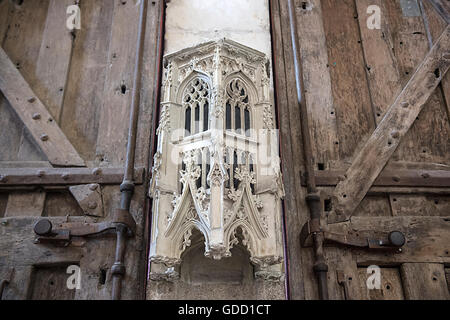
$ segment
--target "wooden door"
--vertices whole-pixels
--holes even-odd
[[[0,280],[7,280],[1,299],[109,299],[111,295],[111,274],[116,242],[114,235],[106,235],[73,239],[68,246],[57,246],[52,243],[35,243],[34,224],[44,217],[52,222],[53,226],[67,222],[80,222],[97,223],[109,220],[114,209],[119,207],[120,190],[124,169],[131,98],[138,32],[139,8],[135,1],[85,0],[77,1],[81,16],[81,29],[67,30],[66,22],[74,10],[66,11],[75,1],[56,0],[9,1],[0,1],[0,251]],[[153,130],[153,112],[158,93],[160,45],[160,25],[163,9],[163,1],[146,1],[146,29],[141,76],[139,120],[134,175],[136,187],[131,206],[131,212],[137,224],[137,234],[127,242],[126,271],[122,293],[122,299],[141,299],[145,297],[146,243],[145,228],[147,216],[146,187],[148,179],[151,138]],[[67,289],[68,266],[79,266],[81,274],[81,289]]]
[[[328,266],[328,284],[330,299],[449,299],[448,276],[450,241],[450,117],[449,100],[450,94],[448,66],[449,6],[445,1],[329,0],[295,1],[295,12],[303,75],[304,90],[312,138],[315,175],[323,203],[323,228],[341,234],[374,234],[399,230],[406,236],[406,243],[399,252],[380,251],[346,245],[327,245],[324,250]],[[317,281],[313,271],[314,257],[312,248],[302,248],[299,242],[300,229],[309,219],[309,212],[305,202],[303,154],[300,118],[295,87],[295,80],[287,1],[272,0],[271,4],[277,99],[286,198],[285,207],[290,293],[291,299],[318,299]],[[368,277],[367,268],[373,265],[379,266],[381,273],[381,288],[370,291],[366,284]],[[367,21],[375,12],[371,4],[380,10],[380,29],[369,29]],[[421,99],[403,103],[420,91],[420,97],[430,97],[420,107],[414,104]],[[430,69],[430,64],[421,65],[425,59],[439,61],[436,67]],[[419,75],[424,73],[429,81],[418,84]],[[403,111],[401,119],[393,120],[392,114]],[[398,96],[404,99],[395,103]],[[378,155],[369,158],[370,152]]]

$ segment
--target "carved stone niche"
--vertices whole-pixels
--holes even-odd
[[[165,56],[160,121],[158,129],[158,144],[154,162],[150,193],[153,200],[153,209],[150,257],[152,264],[152,280],[172,280],[177,277],[177,268],[182,262],[183,251],[193,245],[191,237],[194,230],[202,233],[204,244],[204,256],[217,260],[230,257],[232,248],[237,245],[245,247],[249,253],[251,262],[255,267],[255,275],[266,280],[283,280],[283,253],[281,213],[281,200],[284,195],[278,151],[278,139],[273,120],[274,109],[271,96],[269,59],[262,53],[230,40],[223,39],[215,42],[209,42]]]

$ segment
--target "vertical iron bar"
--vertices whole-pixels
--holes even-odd
[[[305,165],[307,188],[308,193],[306,197],[306,201],[309,208],[312,225],[319,226],[322,211],[321,200],[320,196],[317,190],[314,171],[314,162],[312,150],[312,141],[309,128],[308,114],[307,110],[306,101],[303,95],[304,90],[303,86],[302,67],[300,60],[300,54],[298,42],[296,19],[292,0],[288,0],[288,6],[290,25],[290,31],[293,53],[297,95],[297,101],[300,111],[304,161]],[[318,228],[317,230],[313,230],[313,236],[315,259],[314,270],[318,279],[319,295],[321,300],[329,300],[327,280],[328,265],[326,264],[323,252],[323,235]]]
[[[138,32],[137,41],[135,63],[131,104],[128,136],[124,178],[120,188],[121,194],[120,205],[121,213],[130,215],[129,209],[135,186],[133,177],[135,156],[140,97],[140,73],[142,61],[143,43],[145,39],[145,30],[146,18],[147,0],[141,0],[140,7]],[[119,223],[116,228],[116,247],[115,262],[112,268],[112,300],[120,300],[121,296],[122,280],[126,272],[124,261],[126,246],[126,236],[128,229],[126,225]]]

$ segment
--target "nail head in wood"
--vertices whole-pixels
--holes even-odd
[[[49,140],[49,136],[46,134],[42,134],[40,138],[42,141],[48,141]]]
[[[90,202],[88,205],[89,209],[92,209],[93,210],[97,208],[97,203],[95,202]]]
[[[36,114],[33,114],[32,119],[35,120],[39,120],[41,117],[42,116],[38,113],[34,113]]]

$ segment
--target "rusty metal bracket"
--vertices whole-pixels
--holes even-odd
[[[134,236],[136,229],[136,224],[130,213],[127,210],[117,209],[113,212],[111,221],[102,222],[100,223],[92,223],[70,222],[60,224],[57,228],[53,228],[51,221],[47,219],[40,219],[34,226],[34,231],[36,235],[35,244],[50,243],[59,246],[69,246],[73,237],[87,237],[96,235],[125,226],[127,230],[127,235],[130,237]]]
[[[343,287],[344,291],[344,299],[347,300],[352,300],[349,293],[350,292],[349,287],[349,280],[348,278],[342,270],[337,270],[336,273],[337,281],[339,285]]]
[[[370,236],[363,236],[358,233],[350,233],[352,232],[343,233],[331,232],[319,226],[317,222],[309,221],[302,227],[300,235],[300,243],[302,247],[308,247],[312,246],[312,236],[316,233],[322,233],[325,243],[335,243],[346,246],[360,248],[364,248],[376,250],[398,251],[401,252],[401,247],[406,243],[406,239],[403,233],[398,231],[394,231],[387,233],[374,234]]]

